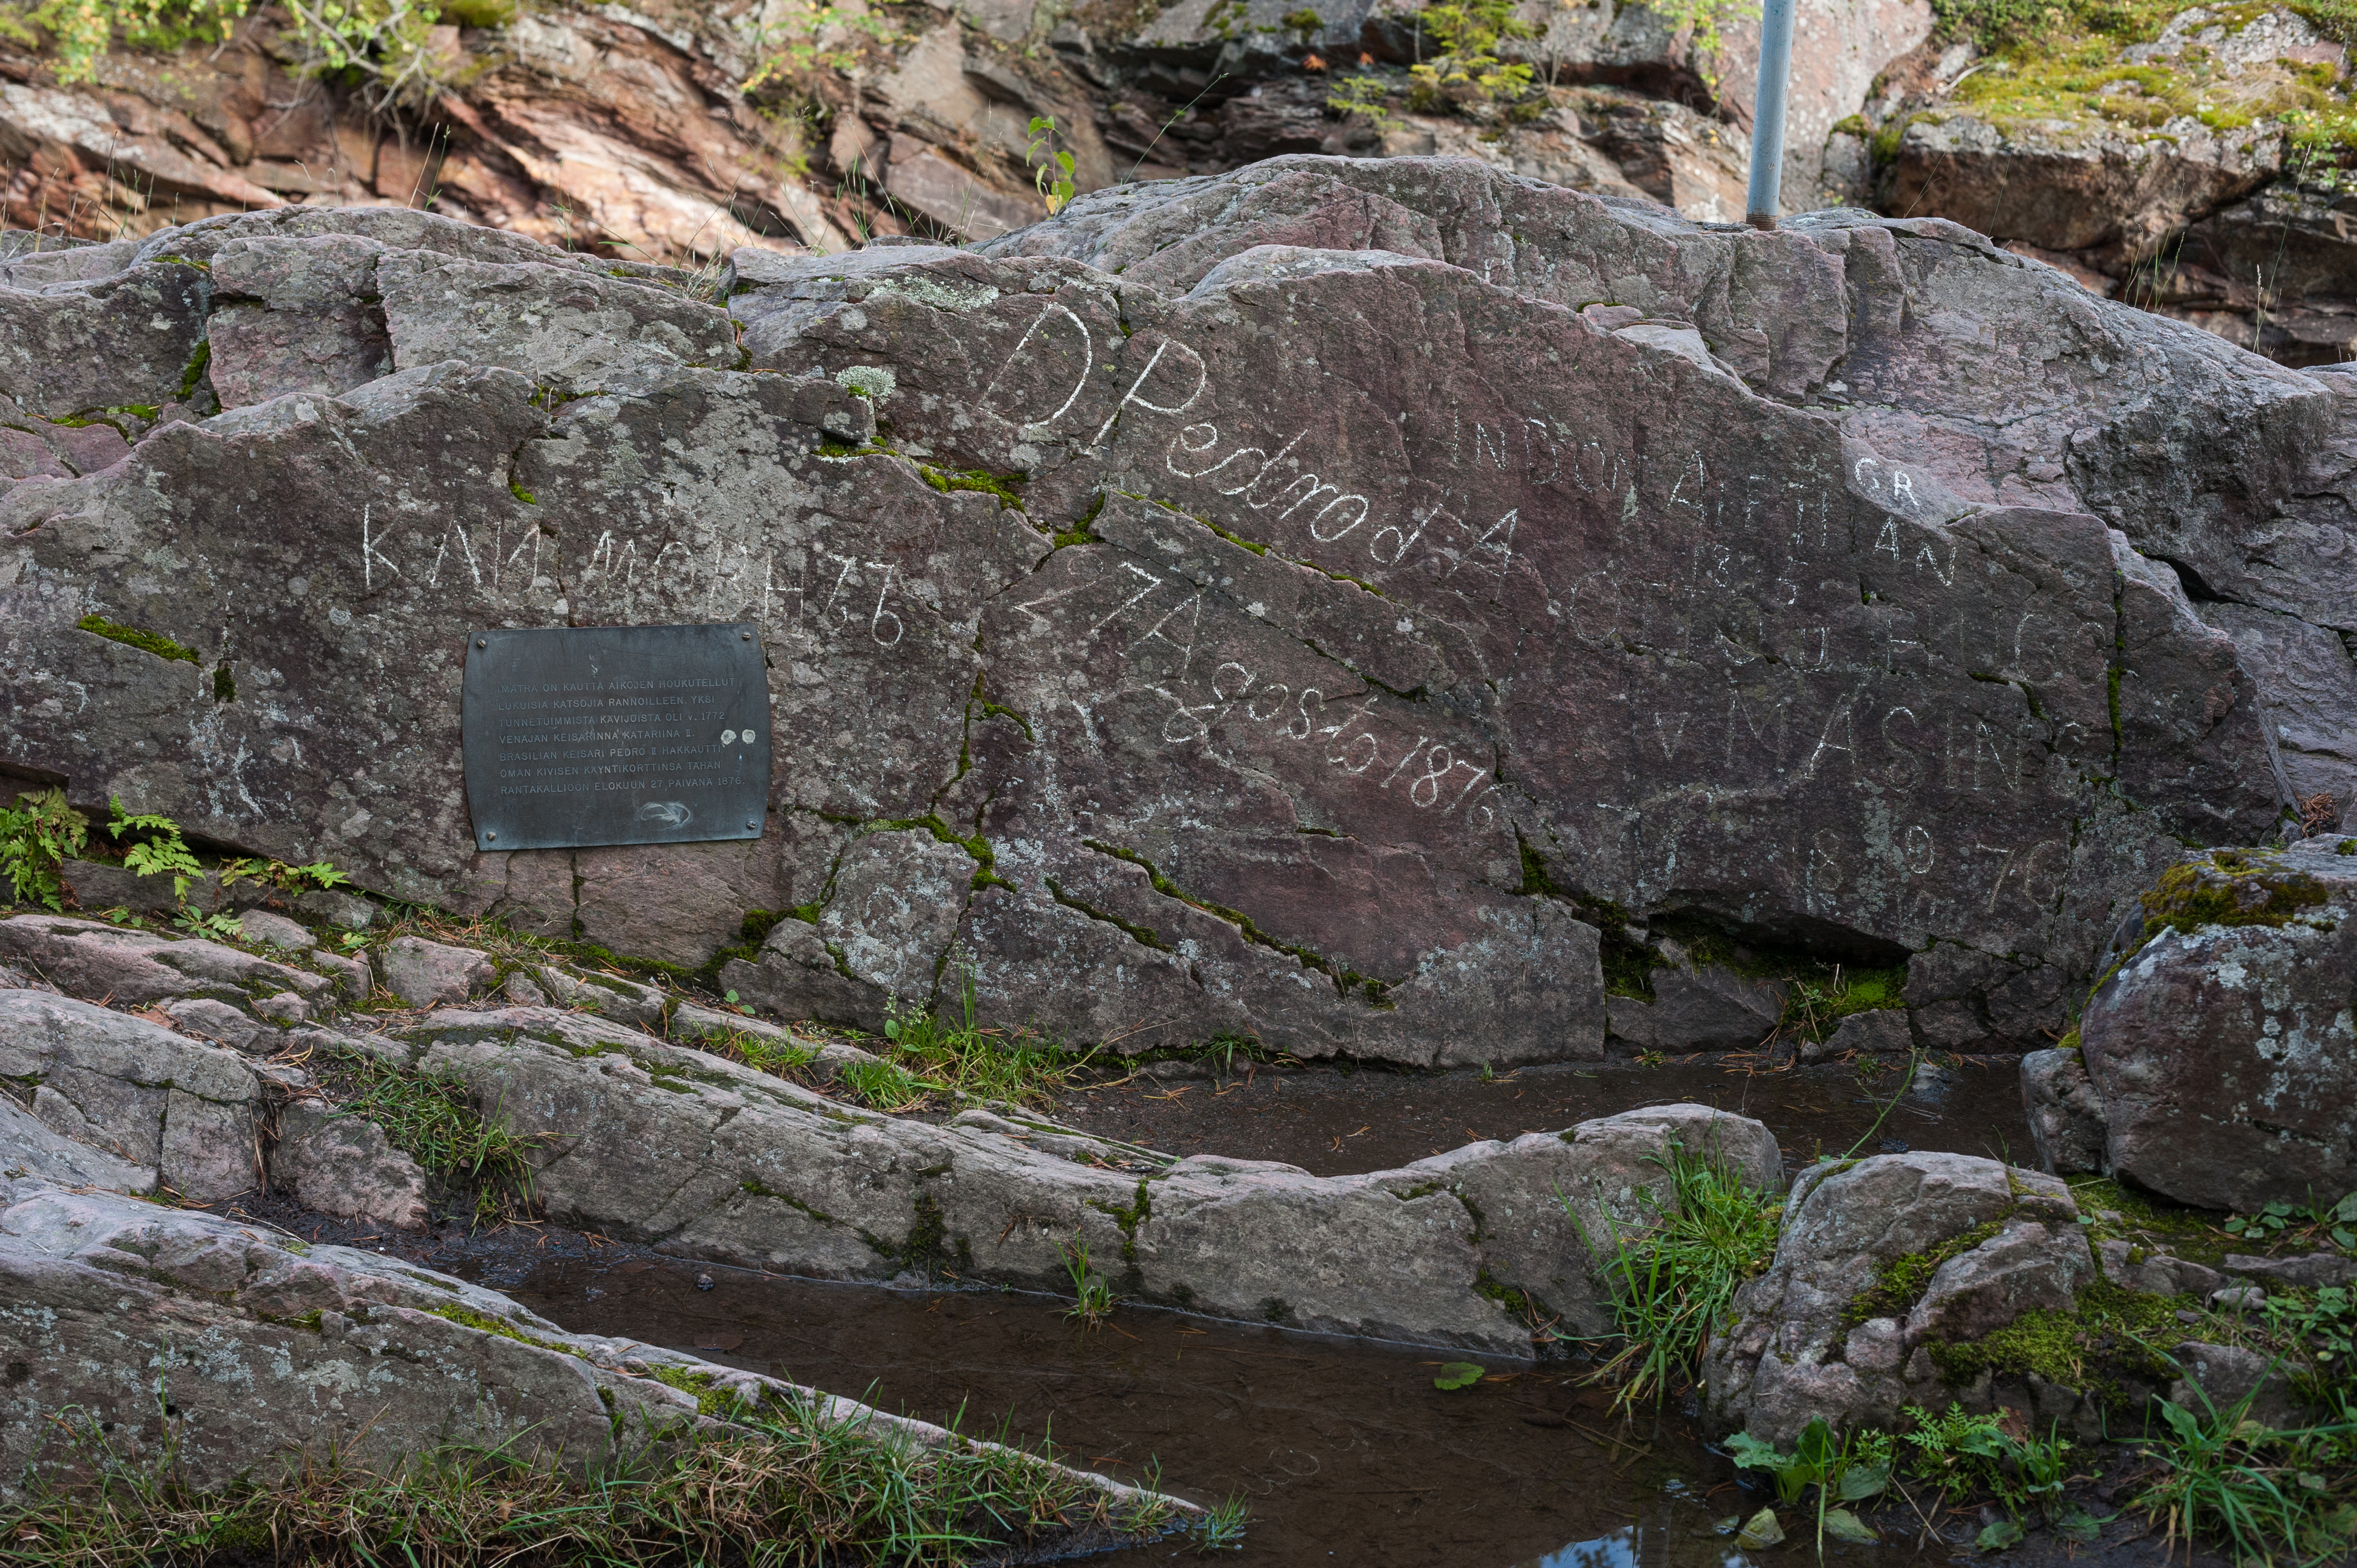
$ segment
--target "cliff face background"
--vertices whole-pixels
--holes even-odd
[[[747,244],[834,251],[892,234],[985,240],[1046,215],[1035,166],[1050,150],[1070,153],[1074,190],[1224,170],[1278,154],[1460,155],[1577,190],[1660,201],[1701,222],[1740,220],[1757,29],[1730,0],[1493,5],[1498,59],[1532,75],[1513,103],[1458,81],[1418,86],[1414,68],[1442,59],[1447,29],[1419,0],[1189,0],[814,5],[810,0],[661,0],[589,6],[543,0],[452,0],[325,35],[277,5],[171,36],[113,36],[102,53],[57,32],[62,9],[103,17],[113,0],[0,5],[0,208],[9,227],[98,240],[278,203],[403,202],[610,257],[694,264]],[[2343,360],[2357,341],[2357,269],[2341,169],[2356,122],[2344,86],[2346,48],[2330,6],[2227,11],[2168,4],[2055,5],[2011,27],[1959,0],[1803,0],[1784,203],[1954,218],[2112,295],[2298,365]],[[194,0],[180,21],[201,25],[222,0]],[[1028,129],[1037,117],[1056,123],[1046,146]]]

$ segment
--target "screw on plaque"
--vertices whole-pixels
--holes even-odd
[[[753,633],[748,629],[741,634],[742,639],[748,640],[752,639]]]
[[[484,835],[486,842],[495,841],[497,836],[495,832],[487,832]]]
[[[476,646],[479,648],[488,648],[488,638],[478,638]]]

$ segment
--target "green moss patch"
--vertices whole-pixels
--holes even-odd
[[[2306,873],[2285,866],[2269,852],[2219,850],[2204,860],[2188,861],[2167,870],[2155,886],[2139,897],[2147,916],[2143,933],[2147,941],[2167,929],[2188,935],[2204,925],[2281,927],[2291,919],[2328,902],[2324,884]]]
[[[198,666],[201,661],[196,652],[164,635],[109,621],[93,613],[86,615],[75,623],[79,629],[129,646],[167,660],[183,660]]]
[[[1905,1318],[1921,1298],[1941,1265],[2001,1233],[2004,1222],[1997,1219],[1966,1230],[1928,1251],[1894,1259],[1883,1266],[1875,1284],[1855,1297],[1843,1315],[1845,1323],[1852,1326],[1877,1317]]]

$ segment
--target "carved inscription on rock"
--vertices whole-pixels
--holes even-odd
[[[470,634],[464,685],[462,733],[468,801],[479,848],[489,851],[759,838],[769,790],[770,740],[765,661],[752,626],[728,624],[591,628],[479,629]]]

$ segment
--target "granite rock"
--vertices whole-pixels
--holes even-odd
[[[413,1157],[391,1146],[381,1126],[356,1116],[340,1116],[317,1103],[297,1101],[279,1112],[277,1141],[270,1152],[268,1169],[272,1187],[292,1195],[303,1207],[340,1219],[382,1224],[404,1230],[421,1230],[428,1220],[425,1174]]]
[[[16,990],[0,993],[0,1078],[38,1084],[31,1112],[50,1129],[135,1166],[150,1185],[161,1185],[203,1203],[237,1197],[259,1185],[264,1092],[258,1078],[236,1052],[194,1042],[159,1025],[65,997]]]
[[[240,1003],[252,993],[289,991],[313,999],[329,993],[335,983],[327,977],[203,940],[181,940],[152,931],[115,927],[103,922],[36,913],[0,918],[0,954],[12,958],[73,995],[134,1005],[195,996]]]
[[[406,1005],[418,1008],[465,1003],[489,987],[495,978],[495,968],[488,956],[479,950],[404,935],[386,944],[379,958],[387,992]]]
[[[1927,1342],[1966,1342],[2004,1326],[2029,1307],[2074,1307],[2076,1291],[2095,1277],[2095,1266],[2068,1188],[2057,1179],[1970,1155],[1910,1153],[1813,1165],[1795,1181],[1773,1262],[1766,1273],[1739,1288],[1731,1327],[1713,1337],[1706,1356],[1706,1412],[1712,1423],[1787,1445],[1812,1419],[1822,1417],[1837,1429],[1893,1423],[1906,1403],[1942,1409],[1953,1398],[1986,1409],[1986,1387],[1949,1388],[1925,1349]],[[1886,1265],[1959,1240],[1905,1312],[1851,1321],[1853,1302],[1881,1282]]]

